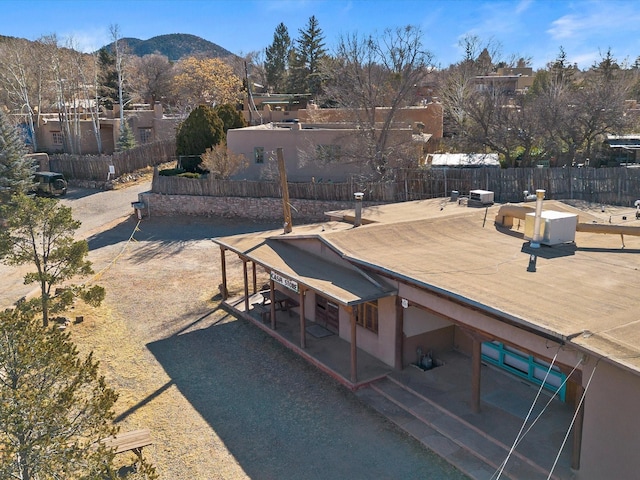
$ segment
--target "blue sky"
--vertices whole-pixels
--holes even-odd
[[[0,34],[34,40],[43,35],[55,33],[61,39],[73,38],[76,45],[85,51],[91,51],[110,42],[109,25],[117,24],[123,37],[147,39],[157,35],[173,33],[188,33],[202,37],[238,54],[262,50],[272,42],[275,28],[281,22],[285,24],[292,38],[296,38],[311,15],[315,15],[324,34],[327,47],[331,49],[340,35],[357,32],[363,34],[380,32],[386,28],[413,25],[419,26],[424,32],[424,44],[435,56],[437,62],[443,67],[460,60],[462,55],[458,40],[469,34],[500,44],[503,58],[515,54],[532,58],[534,68],[539,68],[555,58],[562,45],[570,62],[577,62],[580,68],[587,68],[610,48],[619,61],[627,59],[632,63],[640,54],[640,8],[635,0],[522,0],[518,1],[492,0],[180,0],[0,0]]]

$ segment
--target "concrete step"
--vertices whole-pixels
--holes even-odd
[[[495,479],[503,461],[507,458],[510,448],[469,424],[445,409],[394,380],[388,377],[372,384],[367,388],[358,391],[358,396],[426,446],[474,479],[483,480]],[[531,480],[546,479],[549,473],[517,452],[513,452],[499,478],[516,480],[523,479]]]

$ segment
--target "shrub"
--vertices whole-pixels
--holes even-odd
[[[185,173],[185,170],[181,168],[172,168],[168,169],[164,169],[159,171],[159,175],[164,176],[175,176],[180,174]]]

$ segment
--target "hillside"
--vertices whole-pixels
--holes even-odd
[[[159,53],[168,57],[170,61],[176,61],[185,56],[202,56],[214,58],[233,56],[234,54],[220,46],[195,35],[187,34],[167,34],[154,37],[147,40],[142,40],[135,38],[123,38],[122,40],[126,42],[131,53],[137,56],[142,56],[154,53]],[[109,49],[112,44],[104,46]]]

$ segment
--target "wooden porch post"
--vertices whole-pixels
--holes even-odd
[[[253,292],[254,294],[257,293],[257,279],[256,266],[255,262],[252,262],[252,274]]]
[[[574,406],[576,408],[581,407],[577,413],[577,414],[573,429],[573,442],[572,451],[571,468],[579,471],[581,459],[581,449],[584,414],[584,402],[580,405],[580,400],[584,393],[584,387],[580,384],[576,384],[576,388]]]
[[[223,246],[220,246],[221,266],[222,277],[222,281],[221,296],[224,302],[228,297],[227,285],[226,266],[226,258],[225,254],[226,250]]]
[[[404,308],[402,306],[400,297],[396,297],[396,308],[395,343],[395,354],[394,367],[399,370],[403,370],[403,347],[404,343],[403,332]]]
[[[306,349],[306,338],[305,315],[305,294],[304,289],[302,286],[299,293],[300,317],[300,344],[301,348]]]
[[[350,315],[351,337],[351,382],[355,384],[357,381],[357,358],[356,323],[356,307],[351,307]]]
[[[471,408],[474,413],[480,413],[481,381],[481,341],[474,335],[472,338],[472,360],[471,401]]]
[[[247,259],[243,257],[243,270],[244,290],[244,294],[245,314],[249,314],[250,309],[249,298],[248,277],[247,264]]]
[[[272,280],[270,280],[270,310],[271,326],[274,331],[276,328],[276,318],[275,301],[275,297],[274,288],[275,282]]]

